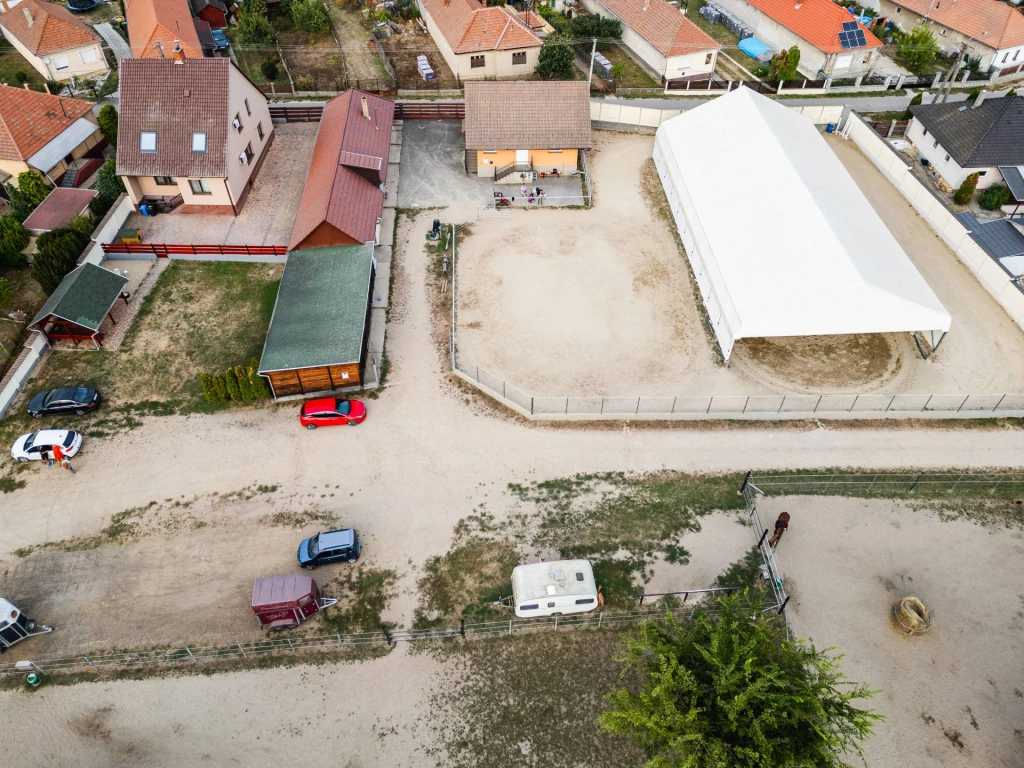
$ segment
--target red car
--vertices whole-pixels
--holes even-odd
[[[305,402],[300,411],[299,418],[302,425],[311,430],[319,426],[354,425],[362,423],[366,417],[366,407],[361,401],[349,399],[324,398]]]

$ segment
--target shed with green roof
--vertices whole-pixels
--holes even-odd
[[[366,361],[374,268],[372,244],[295,250],[290,253],[284,270],[259,367],[259,373],[268,379],[275,398],[290,395],[306,395],[362,385],[364,365]]]
[[[98,348],[102,347],[102,335],[99,330],[105,318],[115,323],[109,312],[121,295],[127,282],[127,277],[90,263],[84,263],[65,276],[29,326],[29,330],[42,334],[49,344],[61,339],[71,339],[77,347],[79,341],[92,340]]]

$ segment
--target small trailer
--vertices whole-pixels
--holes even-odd
[[[289,575],[285,576],[263,577],[256,579],[253,591],[252,608],[261,629],[281,629],[298,626],[301,622],[318,612],[337,603],[337,599],[321,597],[318,586],[312,578],[304,575]]]
[[[0,653],[4,652],[7,648],[29,637],[53,632],[53,628],[45,625],[37,625],[35,621],[27,616],[12,603],[0,597]]]
[[[520,565],[513,569],[512,580],[514,612],[517,616],[525,618],[589,612],[598,607],[599,595],[591,564],[586,560],[566,560]]]

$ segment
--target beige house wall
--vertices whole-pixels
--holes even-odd
[[[232,203],[237,203],[260,161],[270,142],[273,128],[266,97],[243,75],[234,67],[229,67],[229,78],[228,143],[227,165],[228,171],[227,185]],[[238,161],[239,156],[250,143],[254,155],[246,165]],[[241,131],[236,130],[230,123],[238,113],[242,126]],[[262,125],[264,137],[259,139],[257,124]],[[247,98],[249,106],[248,113],[244,105]]]
[[[933,28],[935,39],[946,54],[954,53],[960,43],[967,43],[971,50],[971,55],[981,57],[981,70],[987,70],[992,63],[996,51],[991,47],[955,30],[933,22],[927,21]],[[880,14],[898,25],[903,31],[908,32],[926,20],[923,16],[886,0],[879,0],[879,10]]]
[[[32,53],[4,27],[0,16],[0,29],[5,37],[33,69],[48,80],[61,81],[69,80],[73,77],[82,77],[104,72],[109,70],[100,42],[95,43],[41,56]],[[68,67],[58,71],[54,64],[54,58],[65,57],[68,62]],[[88,64],[83,62],[81,54],[89,51],[95,55],[96,61]]]
[[[540,46],[525,49],[496,51],[492,50],[475,53],[460,54],[456,56],[457,68],[455,72],[462,81],[489,78],[511,78],[533,73],[535,69],[539,58]],[[524,64],[513,64],[513,54],[526,52],[526,60]],[[472,63],[473,56],[484,56],[484,66],[473,68]]]
[[[136,208],[145,197],[164,197],[171,198],[181,194],[184,204],[207,206],[232,206],[233,201],[228,191],[227,179],[215,177],[204,178],[211,190],[210,194],[193,194],[189,180],[199,180],[199,177],[189,178],[175,178],[175,185],[157,185],[154,177],[134,177],[122,176],[129,197]]]
[[[27,162],[14,160],[0,160],[0,170],[16,178],[20,173],[30,170],[36,170],[53,181],[59,178],[66,170],[67,164],[62,160],[55,166],[47,171],[29,166]],[[98,145],[103,139],[102,133],[97,126],[97,130],[71,152],[73,159],[78,159],[82,157],[91,149]],[[95,118],[91,114],[83,116],[95,123]]]

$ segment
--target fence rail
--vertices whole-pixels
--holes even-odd
[[[912,494],[919,496],[934,494],[953,494],[960,491],[973,493],[985,492],[995,495],[1002,493],[1012,496],[1024,491],[1024,472],[868,472],[792,473],[779,475],[765,474],[748,474],[748,481],[759,491],[768,496],[772,493],[825,495],[847,490],[854,490],[858,496],[875,494],[888,497],[896,494]]]
[[[401,630],[384,627],[376,631],[346,634],[327,634],[308,637],[281,637],[252,642],[239,642],[204,646],[188,645],[171,648],[130,650],[108,653],[39,657],[31,661],[33,668],[46,673],[100,672],[108,670],[150,666],[241,660],[276,654],[297,654],[304,651],[334,652],[377,646],[392,646],[399,642],[413,642],[494,637],[567,629],[608,629],[632,626],[642,621],[663,618],[671,609],[644,609],[633,611],[593,613],[531,619],[510,618],[501,620],[469,623],[462,621],[456,626]],[[0,679],[24,674],[25,670],[17,667],[17,662],[0,663]],[[698,600],[690,603],[690,617],[700,604]],[[705,611],[713,613],[714,609],[706,606]]]
[[[426,103],[416,102],[396,102],[395,119],[407,119],[411,120],[422,119],[465,119],[465,102],[430,102]]]
[[[287,254],[287,246],[207,244],[116,243],[101,244],[104,254],[115,254],[151,255],[160,258],[166,258],[174,256],[197,256],[210,255],[233,256],[283,256]]]
[[[319,122],[322,117],[324,107],[322,105],[297,107],[289,106],[279,106],[269,105],[270,116],[272,121],[296,122]]]

